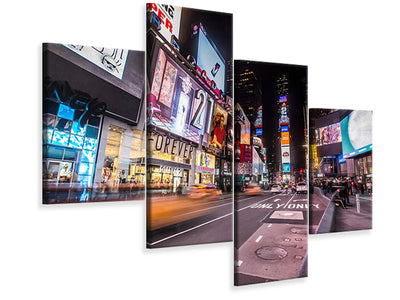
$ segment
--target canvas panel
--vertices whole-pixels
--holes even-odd
[[[228,241],[232,241],[232,170],[233,136],[232,95],[232,15],[230,14],[149,3],[146,10],[147,28],[146,38],[147,52],[147,138],[147,248],[153,248]]]
[[[235,115],[239,116],[235,121],[235,166],[234,170],[235,186],[234,202],[235,206],[234,236],[235,262],[235,285],[244,285],[264,282],[298,278],[307,276],[308,231],[307,158],[307,66],[302,66],[235,60]],[[242,137],[250,126],[251,144],[247,144]]]

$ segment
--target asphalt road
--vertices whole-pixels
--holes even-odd
[[[320,225],[323,216],[328,205],[329,205],[331,194],[328,194],[325,198],[322,193],[319,189],[315,188],[313,194],[310,194],[310,207],[309,214],[310,226],[309,230],[310,234],[315,234]]]
[[[234,239],[235,249],[235,284],[237,285],[296,278],[307,276],[307,261],[308,207],[308,199],[307,194],[289,193],[272,193],[264,190],[261,195],[251,196],[241,193],[235,193],[235,235]]]
[[[223,195],[216,199],[211,201],[211,205],[206,209],[203,209],[202,216],[152,231],[147,231],[147,248],[153,248],[166,247],[208,243],[225,242],[230,242],[233,238],[232,227],[233,229],[233,202],[232,195]]]

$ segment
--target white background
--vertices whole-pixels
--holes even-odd
[[[309,107],[374,109],[374,227],[372,231],[315,236],[309,238],[309,278],[233,288],[233,244],[229,243],[150,250],[145,250],[145,202],[106,203],[41,206],[41,42],[72,43],[144,50],[145,26],[145,4],[137,1],[38,1],[9,1],[2,4],[1,31],[1,147],[0,270],[0,299],[226,299],[275,298],[284,299],[345,299],[366,297],[370,299],[397,292],[399,270],[398,227],[399,204],[398,183],[399,157],[398,153],[399,85],[399,10],[394,1],[217,1],[213,0],[172,2],[177,5],[234,13],[234,58],[309,65]]]

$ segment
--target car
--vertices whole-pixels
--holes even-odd
[[[299,182],[298,184],[297,182],[296,188],[296,192],[299,193],[307,193],[307,186],[306,182]]]
[[[275,192],[276,193],[281,192],[281,188],[278,184],[274,184],[273,186],[272,184],[271,191],[271,192]]]
[[[244,193],[247,195],[260,195],[262,192],[262,190],[260,186],[259,185],[250,183],[244,189]]]
[[[189,189],[188,197],[196,199],[210,198],[217,199],[219,195],[220,196],[222,192],[221,191],[216,189],[215,185],[211,184],[193,184]]]

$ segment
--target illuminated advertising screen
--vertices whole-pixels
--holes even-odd
[[[281,132],[281,144],[284,145],[289,145],[290,140],[289,139],[289,132]]]
[[[250,145],[241,144],[240,147],[241,150],[240,155],[240,162],[243,163],[252,163],[252,146]]]
[[[280,125],[288,125],[290,121],[289,118],[290,117],[285,116],[281,116],[279,120]]]
[[[279,96],[279,102],[282,103],[287,101],[287,96],[285,95],[283,96]]]
[[[258,149],[262,148],[263,144],[262,145],[262,141],[261,139],[257,137],[253,137],[253,146]]]
[[[242,125],[241,129],[241,133],[240,140],[241,144],[251,145],[250,144],[251,127],[250,123],[246,123]]]
[[[209,145],[219,149],[221,150],[224,149],[225,145],[226,127],[227,125],[228,113],[217,104],[215,104],[214,107],[214,112],[212,121],[210,131]]]
[[[289,173],[290,171],[290,163],[283,163],[282,166],[282,172],[285,173]]]
[[[211,117],[214,106],[214,101],[212,97],[200,87],[198,83],[171,58],[166,53],[162,48],[159,48],[156,57],[155,68],[151,82],[150,93],[147,98],[148,111],[151,124],[165,130],[176,134],[198,143],[200,139],[200,135],[208,136],[210,132],[211,122]],[[226,130],[227,114],[225,111],[223,129]]]
[[[205,34],[203,30],[199,30],[199,36],[197,54],[197,65],[201,70],[206,71],[206,74],[209,79],[214,81],[218,89],[225,91],[225,62],[212,42]]]
[[[283,146],[285,147],[281,147],[281,151],[282,163],[290,163],[290,147],[288,146]]]
[[[342,120],[340,124],[342,131],[342,149],[343,157],[347,158],[372,150],[372,111],[356,110]]]
[[[256,131],[256,135],[258,136],[262,136],[262,131],[263,133],[262,128],[257,128]]]
[[[202,173],[210,174],[214,175],[215,173],[215,156],[201,151],[202,152],[197,152],[196,157],[196,171]]]
[[[152,16],[148,16],[150,22],[157,22],[159,26],[159,33],[169,42],[171,42],[172,35],[179,37],[181,14],[182,8],[177,6],[168,5],[155,3],[146,3],[146,10],[148,14],[154,13],[157,18],[152,18]]]
[[[335,143],[342,142],[341,125],[340,123],[336,123],[320,128],[316,129],[316,145],[318,146],[331,144]]]
[[[281,127],[281,132],[288,132],[289,131],[289,127],[286,125],[282,126]]]
[[[167,62],[164,72],[161,89],[160,92],[159,102],[169,107],[171,106],[172,96],[173,98],[173,93],[176,81],[177,73],[177,69],[173,67],[173,65],[169,62]]]

